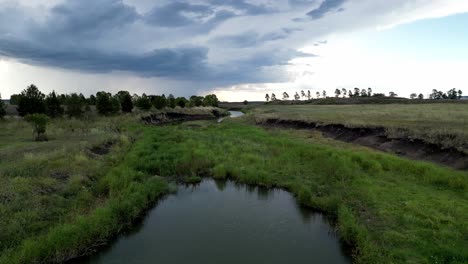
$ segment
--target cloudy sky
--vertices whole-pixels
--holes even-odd
[[[81,92],[87,95],[102,90],[113,92],[128,90],[134,93],[189,95],[215,92],[224,101],[263,100],[265,93],[277,93],[309,90],[313,93],[324,90],[331,94],[337,88],[372,87],[376,93],[393,91],[402,96],[415,92],[427,95],[433,89],[447,90],[454,87],[468,92],[468,0],[214,0],[0,0],[0,92],[4,98],[19,92],[33,82],[45,93],[55,90],[60,93]]]

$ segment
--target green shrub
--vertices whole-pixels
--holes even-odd
[[[46,127],[49,120],[49,119],[46,115],[42,114],[33,114],[25,116],[25,120],[28,122],[33,126],[33,131],[34,139],[37,141],[47,141],[46,131]]]

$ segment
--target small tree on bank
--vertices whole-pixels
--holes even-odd
[[[266,94],[265,97],[266,102],[269,102],[270,101],[270,97],[269,94]]]
[[[417,98],[417,94],[416,93],[412,93],[411,95],[410,93],[410,99],[416,99]]]
[[[33,129],[33,136],[35,141],[46,141],[48,140],[46,134],[46,127],[49,120],[49,119],[46,115],[42,114],[30,114],[32,115],[27,115],[25,118],[26,121],[32,125]]]

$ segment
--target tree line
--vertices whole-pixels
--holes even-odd
[[[65,115],[69,117],[81,118],[87,111],[91,111],[91,106],[95,106],[97,112],[101,115],[111,115],[121,113],[131,113],[135,107],[142,111],[148,111],[154,108],[161,110],[165,108],[210,106],[217,107],[219,103],[218,98],[213,94],[205,96],[191,96],[188,100],[184,97],[174,97],[171,93],[169,96],[161,95],[147,95],[143,93],[141,96],[136,94],[132,95],[127,91],[120,91],[114,95],[104,91],[97,92],[95,95],[91,95],[87,98],[82,94],[73,93],[67,94],[58,94],[54,91],[46,95],[39,90],[33,83],[19,94],[11,95],[10,104],[17,106],[17,110],[19,115],[24,117],[33,114],[44,114],[52,118],[56,118]]]
[[[388,96],[382,93],[373,93],[372,88],[363,89],[355,88],[352,90],[343,89],[336,89],[334,94],[335,98],[352,98],[375,97],[389,97],[394,98],[399,96],[394,92],[389,92]],[[461,99],[462,95],[462,91],[454,88],[445,93],[434,89],[428,99]],[[297,92],[293,95],[293,99],[297,101],[303,99],[303,100],[308,99],[306,100],[325,98],[329,98],[325,89],[321,94],[318,90],[315,94],[315,98],[308,89],[307,94],[303,89],[301,92]],[[268,102],[271,101],[275,101],[279,100],[275,93],[270,94],[266,94],[264,99]],[[411,99],[424,99],[424,95],[420,94],[412,93],[410,96]],[[282,95],[282,100],[289,100],[290,96],[286,91]]]
[[[57,94],[54,90],[46,96],[34,85],[30,85],[19,94],[12,95],[10,101],[10,105],[16,105],[18,114],[31,124],[33,128],[34,139],[37,141],[46,141],[47,137],[45,133],[47,124],[50,118],[58,118],[65,115],[71,118],[80,118],[84,116],[86,112],[91,112],[91,106],[95,106],[96,110],[99,114],[104,116],[115,115],[119,113],[131,113],[135,107],[143,111],[148,111],[154,108],[161,110],[167,107],[171,108],[182,107],[180,108],[191,107],[210,106],[217,107],[219,102],[215,94],[204,96],[191,96],[188,100],[184,97],[175,97],[171,94],[167,97],[164,95],[150,95],[142,94],[141,96],[136,94],[132,95],[127,91],[120,91],[114,95],[110,93],[102,91],[96,93],[96,95],[92,95],[87,98],[82,94],[73,93],[69,94]],[[6,115],[5,105],[0,96],[0,119]]]

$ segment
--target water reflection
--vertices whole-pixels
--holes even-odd
[[[277,189],[273,190],[238,184],[228,181],[205,180],[197,186],[181,186],[176,195],[171,195],[162,201],[150,212],[137,231],[122,236],[109,248],[92,257],[75,261],[74,263],[153,263],[171,264],[186,263],[234,263],[350,263],[341,248],[338,240],[324,217],[305,208],[298,206],[293,196],[282,190]]]

